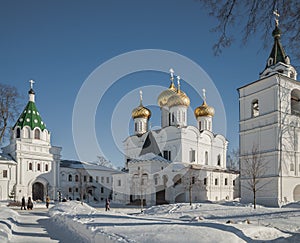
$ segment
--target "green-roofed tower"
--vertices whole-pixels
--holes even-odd
[[[45,131],[46,125],[42,119],[38,110],[35,103],[35,93],[31,85],[29,92],[28,91],[29,96],[29,100],[25,108],[19,117],[16,123],[13,128],[14,130],[17,126],[21,129],[22,129],[26,126],[30,127],[32,131],[36,128],[39,128],[43,133],[44,129]],[[34,82],[31,79],[31,84]]]
[[[284,75],[295,80],[296,80],[297,76],[297,73],[294,67],[290,64],[290,60],[288,56],[285,52],[283,47],[280,41],[281,35],[281,31],[279,27],[279,21],[278,19],[279,15],[276,10],[274,13],[276,15],[275,22],[275,28],[272,33],[274,40],[273,46],[270,54],[268,58],[266,66],[263,72],[261,73],[260,74],[260,78],[266,77],[271,75],[275,73],[279,73]]]
[[[16,163],[15,181],[16,181],[13,191],[15,200],[20,201],[23,196],[28,197],[32,197],[33,200],[45,200],[46,196],[50,196],[51,199],[56,199],[59,188],[59,170],[61,147],[51,146],[51,135],[41,117],[35,103],[35,93],[33,89],[34,80],[30,80],[29,101],[13,127],[9,145],[3,148],[2,147],[3,153],[9,155]]]

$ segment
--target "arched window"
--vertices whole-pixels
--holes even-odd
[[[78,182],[79,180],[79,179],[78,175],[75,175],[75,181]]]
[[[32,163],[30,161],[29,166],[29,170],[32,170]]]
[[[20,134],[21,132],[20,128],[17,128],[16,133],[16,138],[20,138]]]
[[[48,164],[46,164],[45,167],[45,171],[48,171],[49,167],[48,169]]]
[[[72,181],[72,175],[70,174],[68,178],[69,181]]]
[[[300,90],[294,89],[291,93],[291,114],[295,115],[300,116]]]
[[[35,129],[34,136],[35,139],[40,139],[40,130],[39,129]]]
[[[220,153],[217,158],[217,165],[220,166],[221,164],[221,158]]]
[[[257,117],[259,114],[259,104],[257,99],[256,98],[253,102],[252,100],[252,109],[251,107],[252,111],[252,117]]]
[[[205,151],[205,165],[208,165],[208,153],[209,152]]]
[[[40,171],[41,169],[41,167],[39,163],[37,165],[37,170]]]
[[[27,126],[25,129],[24,127],[24,138],[30,138],[30,130]]]

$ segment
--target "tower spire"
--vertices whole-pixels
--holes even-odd
[[[177,88],[177,92],[180,93],[180,76],[177,76],[177,83],[178,87]]]
[[[29,80],[30,85],[30,89],[28,93],[29,95],[29,101],[34,102],[35,102],[35,93],[33,89],[33,84],[35,83],[34,80]]]
[[[203,100],[206,104],[206,91],[203,87],[202,91],[203,95]]]
[[[139,91],[140,95],[140,106],[142,106],[142,102],[143,98],[142,96],[143,94],[142,90]]]

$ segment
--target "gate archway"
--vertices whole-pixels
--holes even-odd
[[[32,198],[34,201],[39,200],[44,201],[44,186],[43,184],[39,182],[35,182],[32,186]]]
[[[294,201],[300,201],[300,185],[297,185],[295,188],[293,193]]]

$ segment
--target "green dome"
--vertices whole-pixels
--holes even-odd
[[[34,102],[33,101],[29,101],[23,112],[21,114],[13,128],[13,129],[18,126],[19,127],[22,129],[23,127],[28,126],[33,130],[38,127],[42,132],[45,128],[46,130],[46,124],[43,122],[41,117],[38,111]]]

